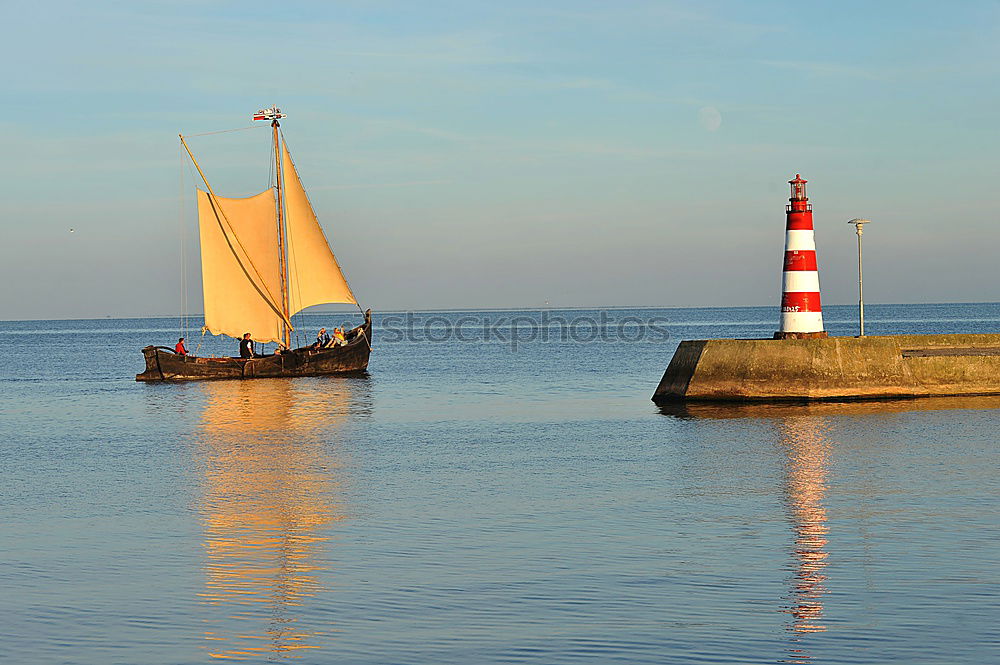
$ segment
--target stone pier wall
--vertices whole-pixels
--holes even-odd
[[[947,395],[1000,394],[1000,334],[833,337],[825,339],[741,340],[732,339],[685,341],[680,344],[652,398],[657,402],[680,400],[737,400],[850,399]]]

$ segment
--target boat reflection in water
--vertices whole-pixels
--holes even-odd
[[[825,572],[828,540],[827,513],[823,503],[826,490],[830,455],[830,444],[825,435],[828,425],[821,417],[794,417],[779,421],[780,443],[786,454],[785,483],[785,499],[789,517],[794,530],[791,587],[786,611],[793,617],[789,629],[793,635],[788,662],[804,663],[809,661],[809,655],[801,643],[804,634],[826,631],[822,622],[823,610],[823,596],[827,593]]]
[[[330,537],[332,529],[348,515],[343,500],[343,454],[337,444],[337,429],[351,416],[371,408],[366,378],[320,379],[206,382],[200,385],[206,399],[197,451],[204,470],[203,516],[206,588],[201,601],[212,608],[205,630],[206,649],[211,657],[233,659],[288,658],[322,645],[329,629],[328,621],[318,621],[309,609],[309,599],[329,591],[322,577],[331,566]]]

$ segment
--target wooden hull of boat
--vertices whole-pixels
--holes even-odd
[[[371,319],[367,318],[365,325],[360,328],[364,334],[359,334],[346,345],[337,347],[317,349],[306,347],[277,354],[247,359],[226,357],[214,358],[177,354],[165,347],[148,346],[142,349],[146,364],[146,370],[136,376],[136,380],[148,382],[169,381],[267,378],[333,375],[365,371],[368,365],[371,348]]]

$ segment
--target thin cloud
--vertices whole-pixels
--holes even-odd
[[[883,73],[867,68],[828,62],[791,61],[779,60],[761,60],[757,62],[765,66],[793,71],[797,71],[816,76],[840,76],[865,79],[866,80],[882,80],[887,78]]]
[[[360,183],[337,185],[333,185],[310,187],[310,191],[319,190],[340,190],[363,189],[386,188],[396,188],[433,185],[451,184],[454,181],[447,179],[439,179],[435,180],[421,180],[401,182],[385,183]]]

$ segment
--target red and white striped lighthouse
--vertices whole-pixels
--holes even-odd
[[[789,182],[791,189],[790,203],[786,206],[786,230],[782,288],[780,331],[775,333],[775,339],[800,338],[818,338],[827,337],[823,324],[813,223],[812,208],[806,195],[806,181],[798,174]]]

